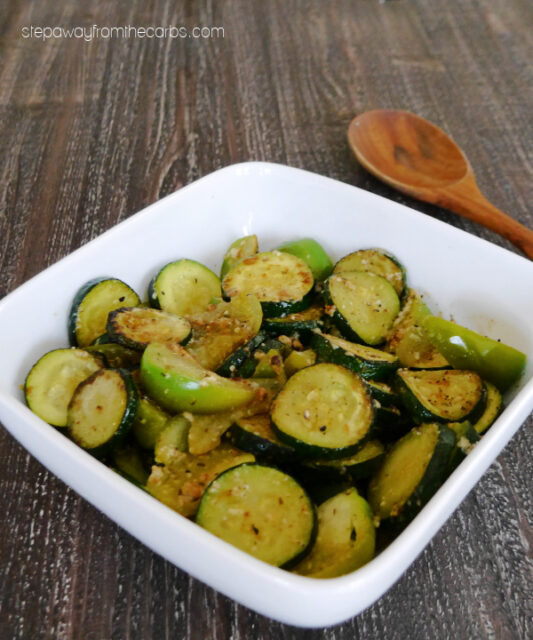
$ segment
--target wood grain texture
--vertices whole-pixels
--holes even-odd
[[[533,4],[528,0],[447,0],[446,4],[427,0],[351,0],[187,1],[153,0],[145,2],[5,0],[0,8],[0,296],[143,206],[224,165],[245,160],[268,160],[305,168],[384,195],[512,249],[511,245],[471,222],[399,195],[370,176],[352,159],[344,134],[353,115],[372,108],[404,108],[438,123],[462,145],[474,168],[481,188],[496,206],[533,228],[533,29]],[[231,602],[150,552],[58,481],[1,429],[0,638],[101,640],[185,638],[193,640],[408,638],[533,638],[533,434],[531,417],[468,498],[399,582],[381,600],[358,617],[332,629],[305,631],[273,622]],[[146,39],[52,40],[22,39],[21,27],[32,25],[223,25],[224,39]]]
[[[363,167],[379,179],[409,196],[436,205],[465,217],[501,235],[521,250],[529,259],[533,259],[533,231],[491,204],[479,190],[472,169],[460,148],[441,128],[413,113],[402,110],[385,110],[379,109],[364,112],[353,119],[348,130],[348,141],[354,154]]]

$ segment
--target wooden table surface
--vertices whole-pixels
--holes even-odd
[[[439,123],[462,144],[489,199],[520,221],[533,227],[533,3],[529,0],[390,0],[299,0],[104,1],[3,0],[0,9],[0,297],[63,256],[150,203],[196,179],[228,164],[250,160],[266,160],[304,168],[384,195],[506,247],[512,248],[490,232],[435,208],[408,200],[369,177],[352,159],[344,135],[353,115],[372,108],[406,108]],[[153,554],[51,475],[1,429],[0,501],[0,638],[5,639],[160,639],[389,638],[533,638],[533,437],[530,418],[448,523],[398,583],[382,599],[356,618],[331,629],[306,631],[277,623],[239,606]],[[24,38],[22,27],[37,26],[223,26],[225,37],[169,39],[113,39]],[[524,295],[531,295],[531,287],[524,283]]]

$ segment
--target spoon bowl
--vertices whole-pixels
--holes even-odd
[[[496,232],[509,240],[533,260],[533,232],[491,204],[482,194],[477,186],[471,165],[462,150],[441,128],[419,116],[405,111],[395,110],[372,110],[357,116],[350,124],[348,131],[348,140],[351,148],[360,163],[371,173],[391,186],[415,198],[435,204],[468,218]]]

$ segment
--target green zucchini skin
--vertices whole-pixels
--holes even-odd
[[[356,444],[350,446],[334,448],[332,447],[328,448],[311,445],[280,430],[276,423],[272,421],[272,430],[280,440],[294,449],[303,460],[333,460],[342,458],[357,452],[363,446],[367,439],[362,440]]]
[[[359,345],[351,344],[346,341],[341,341],[333,336],[315,332],[311,340],[311,346],[317,354],[317,361],[322,362],[329,362],[340,365],[352,371],[367,380],[384,381],[391,377],[399,366],[399,361],[393,356],[366,346],[361,349]],[[371,359],[374,351],[375,358]]]
[[[396,407],[399,405],[400,401],[398,396],[389,385],[382,383],[366,379],[365,381],[373,400],[377,401],[381,407]]]
[[[146,484],[149,474],[145,467],[141,454],[136,445],[128,442],[119,448],[116,448],[112,453],[112,461],[115,466],[118,473],[142,489]]]
[[[315,504],[319,504],[332,495],[340,491],[353,485],[353,481],[347,470],[341,463],[344,458],[337,460],[319,460],[313,461],[302,459],[288,466],[290,473],[302,484],[311,496]],[[340,487],[339,491],[336,487]]]
[[[104,334],[91,345],[84,348],[89,352],[95,354],[100,355],[108,368],[121,368],[129,370],[136,369],[139,365],[142,354],[137,351],[116,343],[107,340],[107,334]]]
[[[425,422],[438,422],[442,423],[453,422],[457,422],[458,418],[447,418],[430,410],[421,403],[409,387],[402,375],[405,370],[399,370],[396,375],[394,380],[393,385],[400,398],[403,405],[416,423],[421,424]],[[476,422],[483,413],[486,405],[487,393],[485,384],[482,381],[481,393],[479,399],[471,411],[461,416],[458,421],[465,421]],[[455,370],[433,370],[429,371],[416,371],[421,375],[427,372],[428,374],[439,373],[443,376],[452,375],[459,371]]]
[[[81,287],[76,294],[73,300],[68,318],[68,332],[70,344],[73,346],[77,346],[76,326],[77,325],[78,311],[80,305],[87,293],[97,284],[107,279],[106,277],[98,277],[90,280]]]
[[[277,468],[262,464],[247,462],[231,468],[219,474],[207,487],[202,497],[196,516],[196,523],[231,544],[270,564],[285,569],[290,569],[306,556],[316,540],[317,530],[317,516],[315,507],[305,489],[293,478]],[[271,508],[274,502],[287,511],[283,516],[292,520],[290,527],[280,526],[279,520],[269,517],[269,524],[261,523],[262,500],[258,502],[255,497],[259,491],[270,495],[265,502]],[[272,553],[272,544],[266,548],[264,543],[258,547],[254,545],[256,537],[264,532],[260,530],[265,526],[275,526],[280,530],[269,536],[275,540],[277,556]],[[238,512],[234,514],[226,527],[220,527],[220,517],[212,518],[211,513],[217,511],[226,512],[227,508],[221,508],[225,501],[230,505],[235,505]],[[294,532],[297,516],[302,522],[302,541],[294,540]],[[288,545],[288,549],[278,550],[280,543]],[[246,539],[253,540],[252,545]],[[255,523],[261,527],[256,529]],[[233,489],[239,490],[233,494]]]
[[[220,366],[216,371],[217,374],[226,378],[251,378],[253,375],[258,362],[254,360],[253,354],[268,337],[265,333],[260,332],[256,335],[244,345],[235,350]]]
[[[397,506],[397,510],[386,518],[387,523],[392,529],[400,530],[408,525],[439,489],[449,472],[449,466],[450,456],[456,441],[454,432],[444,424],[438,423],[427,423],[415,428],[398,441],[388,452],[378,472],[372,477],[369,488],[369,502],[375,514],[379,514],[380,494],[377,487],[380,481],[387,477],[387,461],[394,452],[403,446],[407,438],[413,438],[419,429],[438,428],[438,437],[431,456],[421,479],[411,493],[402,504]]]
[[[331,482],[336,483],[348,482],[350,484],[366,479],[373,475],[377,470],[383,461],[385,454],[385,448],[382,443],[377,440],[368,441],[358,452],[351,456],[343,458],[337,460],[306,462],[300,465],[299,473],[303,473],[306,478],[322,484]]]
[[[309,307],[305,311],[280,318],[264,318],[262,325],[261,330],[273,336],[285,335],[289,336],[297,334],[303,344],[308,344],[311,339],[313,330],[322,330],[324,326],[323,314],[314,307]]]
[[[97,337],[90,345],[91,347],[96,346],[108,344],[117,344],[112,341],[110,336],[106,332]]]
[[[353,342],[365,344],[365,342],[338,311],[329,291],[328,281],[326,279],[323,292],[324,303],[327,311],[332,308],[335,311],[329,313],[332,323],[340,332],[343,337],[348,340]]]
[[[303,311],[309,307],[312,303],[314,298],[314,292],[311,291],[299,300],[293,301],[280,301],[276,302],[268,301],[261,301],[264,316],[269,318],[280,317],[284,317],[288,315]]]
[[[360,450],[373,432],[370,428],[369,435],[353,445],[344,447],[332,448],[320,447],[315,445],[311,445],[280,430],[280,429],[273,420],[271,424],[273,431],[280,440],[295,450],[301,460],[336,460],[353,454]]]
[[[249,378],[253,376],[258,364],[258,360],[254,357],[254,353],[259,350],[266,353],[272,349],[280,351],[283,347],[282,343],[269,337],[266,333],[261,331],[244,345],[233,352],[222,364],[216,371],[217,375],[230,378]]]
[[[287,470],[304,488],[316,506],[320,505],[327,500],[337,494],[353,487],[354,483],[349,475],[343,476],[335,472],[330,472],[329,475],[324,473],[318,474],[315,469],[311,469],[309,465],[305,464],[292,464]]]
[[[375,405],[375,412],[374,435],[384,442],[389,443],[396,441],[407,433],[413,426],[413,421],[396,407],[392,406],[388,407]]]
[[[83,305],[89,293],[97,286],[107,281],[121,284],[124,288],[124,296],[117,301],[117,305],[112,308],[117,308],[124,305],[124,301],[130,306],[134,306],[141,303],[139,296],[125,283],[117,278],[103,277],[99,277],[91,280],[84,284],[78,291],[74,297],[68,317],[68,331],[70,343],[74,346],[85,346],[92,343],[94,339],[105,332],[105,321],[104,321],[101,332],[96,334],[88,343],[80,344],[79,333],[79,326]],[[129,296],[129,301],[124,299]]]
[[[157,309],[161,309],[161,306],[159,298],[155,289],[155,285],[158,277],[161,273],[165,267],[170,265],[166,265],[155,275],[154,275],[149,283],[147,291],[147,296],[149,303],[151,307]]]
[[[496,386],[489,382],[485,381],[487,396],[485,409],[481,415],[473,425],[474,430],[481,435],[492,425],[499,416],[503,408],[503,402],[502,395]]]
[[[356,456],[363,454],[366,447],[375,443],[382,444],[377,441],[369,441],[366,446],[357,453],[351,461],[346,461],[345,465],[348,473],[354,482],[367,479],[373,475],[382,464],[385,454],[385,450],[383,446],[378,449],[376,444],[376,450],[372,456],[366,459],[359,461],[355,460]]]
[[[265,333],[260,332],[245,344],[230,355],[216,371],[217,374],[226,377],[240,377],[247,378],[252,376],[255,370],[257,363],[253,357],[253,352],[268,338]]]
[[[453,472],[457,467],[467,456],[473,447],[481,438],[480,436],[470,422],[466,421],[459,423],[450,423],[447,425],[454,433],[456,440],[455,444],[450,455],[449,468],[450,466],[449,473]]]
[[[292,463],[298,460],[299,456],[295,450],[278,439],[271,428],[269,415],[247,418],[236,421],[230,428],[228,432],[228,436],[233,445],[239,449],[253,454],[257,460],[268,462],[275,464],[285,464]],[[261,423],[257,424],[259,419]]]
[[[78,445],[97,458],[103,458],[110,454],[113,450],[121,446],[124,442],[131,428],[137,411],[138,403],[138,394],[136,386],[131,375],[127,370],[121,369],[114,370],[101,370],[96,372],[80,384],[76,390],[69,406],[69,422],[68,427],[70,436]],[[85,388],[89,387],[95,380],[99,376],[105,375],[111,371],[120,375],[124,386],[123,390],[126,395],[126,399],[125,408],[120,421],[113,434],[104,442],[96,446],[88,446],[84,444],[77,430],[77,426],[74,418],[75,404],[78,396],[84,392]]]

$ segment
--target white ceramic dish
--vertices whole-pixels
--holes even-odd
[[[382,595],[409,566],[489,466],[533,408],[533,338],[532,333],[533,297],[525,294],[533,283],[533,263],[501,248],[393,202],[336,181],[296,169],[265,163],[245,163],[220,170],[146,208],[27,282],[0,302],[0,419],[13,436],[57,476],[146,545],[192,575],[248,607],[282,622],[309,627],[334,625],[360,612]],[[316,237],[335,259],[359,247],[381,246],[395,253],[406,265],[411,285],[428,294],[434,308],[474,329],[504,341],[527,353],[530,363],[519,388],[498,421],[414,521],[387,549],[362,569],[344,577],[323,581],[300,577],[265,564],[223,542],[128,483],[43,422],[26,407],[19,387],[32,363],[46,350],[67,344],[66,317],[74,292],[89,278],[107,274],[122,278],[142,294],[154,272],[168,261],[183,256],[195,258],[218,270],[223,252],[236,237],[255,232],[266,250],[285,240],[305,236]]]

